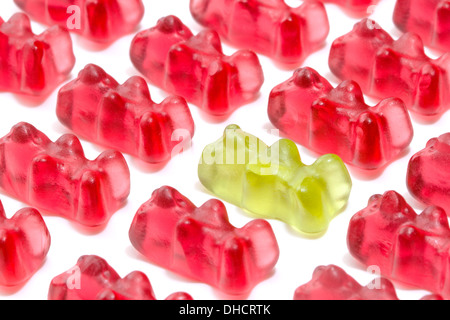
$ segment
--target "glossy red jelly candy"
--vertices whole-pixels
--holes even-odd
[[[349,224],[347,239],[348,247],[351,255],[366,266],[376,266],[384,276],[440,295],[447,299],[450,298],[450,271],[448,262],[450,249],[450,230],[447,216],[443,209],[435,206],[428,207],[419,215],[408,205],[402,196],[394,191],[390,191],[382,195],[374,195],[370,199],[367,207],[354,215]]]
[[[92,141],[135,156],[148,163],[159,163],[169,160],[176,147],[180,144],[180,137],[192,138],[194,132],[194,123],[188,105],[183,98],[174,96],[168,97],[160,105],[153,102],[146,82],[142,77],[136,76],[130,78],[122,86],[102,69],[95,65],[89,64],[79,73],[78,77],[61,88],[58,95],[56,114],[60,121],[76,133]]]
[[[48,300],[156,300],[154,292],[148,277],[143,273],[139,271],[134,271],[123,278],[101,257],[93,255],[86,255],[80,257],[74,267],[52,279],[48,294]],[[192,297],[185,293],[180,292],[172,294],[167,298],[170,300],[192,300]]]
[[[292,68],[298,67],[309,55],[322,47],[329,33],[329,23],[327,13],[323,4],[317,1],[306,1],[296,8],[289,7],[284,0],[190,0],[190,10],[196,21],[205,26],[215,30],[225,39],[233,45],[240,48],[253,50],[271,58],[283,67]]]
[[[413,129],[409,114],[403,102],[396,98],[385,99],[372,108],[366,104],[360,87],[356,82],[349,80],[342,82],[337,88],[333,88],[331,84],[314,70],[306,67],[298,69],[291,78],[274,88],[271,93],[269,99],[268,112],[270,121],[287,137],[321,154],[333,153],[341,157],[344,162],[367,170],[376,169],[390,162],[409,146],[413,137]]]
[[[404,32],[413,32],[419,34],[426,45],[433,47],[446,52],[450,51],[450,1],[446,0],[397,0],[393,18],[395,25]]]
[[[132,42],[130,53],[133,64],[142,73],[155,85],[168,91],[181,96],[190,102],[198,106],[208,114],[215,116],[226,116],[230,114],[237,108],[254,100],[258,95],[264,80],[262,68],[256,54],[248,50],[241,50],[230,56],[224,56],[219,36],[215,31],[205,30],[194,36],[188,28],[175,16],[169,16],[160,19],[155,27],[142,31],[136,35]]]
[[[368,15],[372,14],[374,10],[374,6],[376,6],[380,0],[319,0],[325,3],[332,3],[337,5],[341,7],[346,11],[354,15],[361,16]]]
[[[361,286],[358,282],[339,267],[334,265],[320,266],[315,269],[311,281],[297,288],[294,295],[294,300],[398,300],[395,288],[391,281],[382,277],[374,280],[366,286]]]
[[[412,156],[408,164],[407,177],[407,185],[410,192],[415,198],[428,205],[435,205],[444,209],[450,217],[450,174],[448,169],[450,165],[450,133],[446,133],[436,138],[429,140],[425,148]]]
[[[61,136],[56,142],[52,142],[49,138],[28,123],[19,123],[12,128],[9,134],[0,139],[0,185],[3,191],[23,201],[44,211],[64,217],[90,227],[105,225],[113,213],[123,206],[130,191],[130,172],[122,154],[112,150],[106,151],[93,161],[86,159],[80,142],[76,136],[69,134]]]
[[[332,72],[341,79],[352,79],[360,84],[365,94],[380,98],[392,96],[402,99],[410,110],[422,116],[435,116],[443,114],[448,108],[450,101],[450,84],[448,76],[450,69],[450,54],[446,54],[435,60],[428,57],[424,52],[424,47],[420,37],[415,34],[407,33],[395,40],[377,24],[371,20],[365,19],[355,25],[353,31],[335,40],[332,46],[329,58],[329,65]]]
[[[20,210],[9,219],[6,216],[2,203],[0,201],[0,286],[13,286],[20,285],[27,281],[42,265],[46,257],[50,247],[51,239],[48,229],[40,213],[35,208],[24,208]]]
[[[214,199],[210,200],[198,208],[176,190],[170,187],[164,186],[154,191],[150,200],[143,204],[136,213],[129,231],[130,240],[134,247],[150,261],[179,274],[207,283],[226,293],[236,295],[243,295],[248,293],[261,281],[269,276],[279,257],[279,248],[274,234],[270,225],[267,221],[259,219],[250,222],[241,228],[236,228],[230,224],[224,204],[218,200]]]
[[[92,41],[104,43],[110,43],[121,37],[134,31],[142,19],[144,14],[144,6],[141,0],[34,0],[13,0],[17,5],[34,19],[39,22],[48,25],[58,25],[70,31],[78,34]]]
[[[46,96],[68,77],[75,64],[75,58],[72,47],[72,41],[69,33],[58,26],[54,26],[48,29],[39,35],[35,35],[32,31],[28,16],[22,13],[16,13],[5,23],[0,17],[0,41],[1,45],[0,54],[0,91],[5,91],[20,94],[35,96]]]

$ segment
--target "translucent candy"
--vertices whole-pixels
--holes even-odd
[[[397,0],[394,13],[394,22],[399,29],[405,32],[413,32],[418,34],[422,39],[426,45],[439,49],[446,52],[450,51],[450,1],[446,0]]]
[[[384,276],[440,295],[446,299],[450,298],[449,254],[450,244],[450,230],[447,216],[441,208],[433,206],[428,207],[419,215],[407,204],[402,196],[394,191],[390,191],[382,195],[374,195],[370,199],[367,207],[353,216],[349,225],[347,240],[349,250],[353,257],[367,266],[376,266]]]
[[[267,279],[279,258],[279,249],[275,236],[269,223],[264,220],[253,220],[241,228],[236,228],[230,224],[224,203],[214,199],[208,201],[198,208],[176,190],[170,187],[164,186],[154,191],[150,200],[143,204],[137,212],[130,228],[129,235],[132,244],[143,255],[152,262],[172,271],[211,285],[226,293],[234,295],[242,295],[247,294],[260,282]]]
[[[333,88],[328,81],[311,68],[301,68],[296,71],[292,77],[272,90],[269,100],[268,112],[270,120],[283,134],[297,142],[321,154],[331,153],[336,154],[346,163],[368,170],[376,169],[390,162],[408,147],[413,137],[413,129],[409,114],[403,102],[396,98],[383,99],[377,106],[370,107],[365,103],[363,95],[359,86],[356,82],[348,80],[341,83],[337,88]]]
[[[0,17],[0,41],[1,45],[0,54],[0,90],[20,94],[45,97],[49,94],[62,82],[68,77],[75,64],[75,58],[72,47],[72,41],[68,32],[57,26],[53,26],[39,35],[35,35],[32,31],[28,16],[22,13],[15,13],[6,23]]]
[[[92,161],[86,159],[80,142],[76,136],[68,134],[61,137],[54,143],[46,136],[28,123],[19,123],[13,127],[9,134],[0,139],[0,183],[2,190],[22,201],[43,210],[78,222],[83,225],[91,227],[105,225],[113,213],[123,206],[130,192],[130,173],[124,158],[121,153],[112,150],[103,152],[96,160]]]
[[[290,140],[282,139],[269,147],[256,137],[244,132],[236,125],[231,125],[226,128],[222,138],[215,142],[205,147],[198,168],[199,179],[204,186],[215,195],[233,204],[265,218],[274,218],[285,222],[295,229],[304,233],[314,234],[325,232],[330,222],[347,204],[352,184],[350,176],[343,162],[338,156],[330,154],[321,157],[314,164],[307,166],[301,162],[300,156],[296,144]]]
[[[188,106],[184,98],[172,96],[167,98],[160,104],[153,103],[147,84],[143,78],[136,76],[131,77],[122,86],[102,69],[95,65],[89,64],[79,73],[78,78],[62,87],[58,95],[57,108],[56,112],[60,121],[76,133],[92,141],[135,156],[148,163],[159,163],[169,160],[180,144],[180,138],[192,138],[194,131],[194,123]]]
[[[444,209],[450,217],[450,174],[448,170],[450,163],[450,133],[447,133],[432,139],[427,143],[426,148],[413,155],[409,163],[407,173],[407,185],[410,192],[415,198],[428,205],[435,205]]]
[[[17,5],[34,19],[41,23],[48,25],[58,25],[70,31],[78,34],[92,41],[103,43],[110,43],[125,35],[134,31],[142,19],[144,14],[144,6],[141,0],[13,0]]]
[[[122,279],[118,274],[104,259],[94,255],[88,255],[80,257],[74,267],[52,279],[48,294],[48,300],[156,300],[154,292],[148,277],[143,273],[139,271],[133,271]],[[166,300],[192,300],[191,296],[182,292],[178,292],[169,296]]]
[[[168,91],[183,97],[188,101],[198,106],[208,114],[215,116],[226,116],[230,114],[237,108],[254,100],[258,95],[264,80],[263,72],[256,54],[248,50],[241,50],[230,56],[224,56],[219,36],[215,31],[205,30],[194,36],[188,28],[175,16],[169,16],[160,19],[155,27],[139,32],[132,41],[130,53],[131,59],[136,68],[142,73],[155,85]]]
[[[49,232],[45,223],[40,214],[36,209],[30,208],[24,208],[20,210],[8,220],[1,202],[0,203],[0,286],[14,286],[23,284],[41,267],[46,257],[50,247],[51,239]]]
[[[287,5],[284,0],[190,0],[190,7],[191,12],[196,21],[209,28],[216,30],[221,36],[232,44],[240,48],[250,49],[269,57],[284,67],[291,68],[298,67],[309,55],[322,47],[329,33],[329,21],[324,5],[317,1],[306,1],[296,9]]]
[[[353,31],[335,40],[332,46],[329,59],[329,65],[332,72],[341,79],[351,79],[357,82],[362,88],[364,93],[379,98],[385,98],[391,96],[400,98],[412,112],[424,116],[439,116],[447,110],[450,103],[450,85],[448,75],[450,68],[450,54],[445,54],[435,60],[428,57],[424,52],[424,47],[420,37],[415,34],[407,33],[402,36],[396,41],[375,22],[371,20],[365,19],[355,25]]]
[[[342,269],[334,265],[316,267],[314,271],[313,276],[311,281],[297,288],[294,295],[294,300],[398,300],[397,294],[394,286],[391,281],[385,278],[379,278],[375,279],[366,286],[362,286]]]

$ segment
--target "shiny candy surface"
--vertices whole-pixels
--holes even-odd
[[[144,13],[144,6],[141,0],[33,0],[14,0],[18,7],[26,12],[34,19],[46,25],[58,25],[70,31],[78,34],[92,41],[103,43],[110,43],[125,35],[134,31],[143,17]]]
[[[47,136],[28,123],[19,123],[11,129],[10,133],[0,139],[0,185],[2,190],[12,196],[47,212],[67,218],[89,227],[105,225],[113,213],[123,206],[130,192],[130,171],[121,153],[111,150],[103,152],[93,161],[86,159],[80,142],[76,136],[69,134],[61,136],[56,142],[52,142]]]
[[[48,294],[48,300],[156,300],[154,292],[148,277],[143,273],[139,271],[133,271],[123,278],[101,257],[93,255],[80,256],[74,267],[52,279]],[[169,296],[167,300],[192,300],[191,296],[182,292],[178,292]]]
[[[252,101],[257,97],[264,80],[262,68],[256,54],[248,50],[240,50],[230,56],[223,55],[221,41],[218,34],[212,30],[204,30],[194,36],[190,30],[175,16],[168,16],[159,19],[155,27],[139,32],[132,41],[130,52],[131,60],[136,68],[143,74],[155,85],[175,94],[180,95],[190,102],[198,106],[205,112],[213,116],[228,116],[237,108]]]
[[[198,208],[176,190],[170,187],[164,186],[154,191],[150,200],[143,204],[136,213],[129,231],[130,240],[134,247],[150,261],[177,273],[211,285],[228,294],[235,295],[246,295],[260,282],[266,279],[274,268],[279,256],[279,249],[275,236],[269,223],[264,220],[253,220],[241,228],[236,228],[230,224],[225,206],[219,200],[211,199]]]
[[[450,54],[445,54],[435,60],[425,55],[423,42],[417,34],[407,33],[395,40],[374,21],[365,19],[355,25],[351,32],[335,40],[332,45],[329,57],[329,67],[334,74],[341,79],[351,79],[357,82],[362,88],[364,93],[374,97],[383,98],[391,96],[401,98],[409,109],[420,116],[438,116],[443,114],[448,108],[450,101],[450,82],[448,75],[450,68]]]
[[[226,128],[222,137],[215,142],[205,147],[198,168],[199,181],[211,192],[224,200],[265,218],[274,218],[285,222],[295,229],[304,233],[321,233],[326,230],[330,222],[345,206],[349,197],[352,183],[350,176],[343,162],[338,156],[330,154],[322,156],[313,164],[309,166],[302,163],[297,146],[290,140],[282,139],[269,147],[256,137],[244,132],[236,125],[231,125]]]
[[[180,138],[185,137],[191,139],[194,134],[194,123],[188,105],[183,98],[174,96],[168,97],[160,104],[153,102],[147,84],[144,79],[138,76],[130,77],[122,86],[118,83],[100,67],[90,64],[81,71],[76,79],[62,87],[58,95],[57,108],[56,112],[60,121],[76,133],[92,141],[135,156],[146,162],[153,163],[159,163],[169,160],[176,151],[174,148],[180,145]]]
[[[440,295],[445,299],[450,299],[450,281],[448,265],[450,242],[450,230],[447,215],[441,208],[433,206],[428,207],[418,216],[401,195],[394,191],[389,191],[382,195],[375,195],[370,198],[368,206],[354,215],[350,221],[347,238],[348,248],[352,256],[366,266],[377,266],[382,274],[390,279],[396,280]]]
[[[194,19],[204,26],[215,30],[225,39],[235,46],[241,48],[248,48],[271,58],[284,67],[291,68],[297,67],[312,53],[318,50],[324,44],[329,32],[329,23],[327,13],[323,4],[317,1],[306,1],[296,8],[289,7],[283,0],[190,0],[190,9]]]
[[[297,70],[291,78],[274,88],[270,95],[268,109],[269,119],[283,134],[297,142],[321,154],[332,153],[341,157],[344,162],[366,170],[376,169],[390,162],[409,146],[413,137],[413,129],[409,114],[403,102],[396,98],[385,99],[372,108],[366,104],[360,88],[356,82],[348,80],[343,82],[337,87],[333,88],[330,83],[313,69],[305,67]]]
[[[46,257],[50,247],[51,239],[48,229],[41,215],[36,209],[30,208],[24,208],[20,210],[10,218],[7,218],[1,202],[0,203],[0,286],[13,286],[20,285],[27,281],[42,265]]]
[[[0,90],[25,95],[46,97],[62,82],[68,77],[75,64],[75,58],[72,47],[72,41],[68,32],[57,26],[54,26],[37,35],[33,33],[28,16],[22,13],[15,13],[6,23],[0,17],[0,40],[1,44],[0,57]]]

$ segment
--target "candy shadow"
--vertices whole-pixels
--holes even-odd
[[[428,125],[433,124],[439,121],[445,113],[445,112],[440,114],[429,116],[420,115],[420,114],[410,111],[409,112],[411,117],[413,121],[419,124],[426,125]]]
[[[160,268],[166,272],[167,277],[173,280],[190,284],[203,284],[203,283],[191,278],[183,276],[165,268],[159,264],[155,263],[148,259],[131,245],[130,245],[126,248],[125,252],[129,257],[156,267]]]
[[[158,172],[162,170],[166,167],[170,160],[170,159],[164,161],[160,163],[149,163],[142,160],[133,156],[129,156],[129,160],[128,162],[136,169],[143,173],[145,173],[149,174]]]
[[[13,286],[0,286],[0,296],[11,296],[17,293],[18,292],[25,286],[26,282],[19,285]]]

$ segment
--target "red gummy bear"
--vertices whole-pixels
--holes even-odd
[[[329,65],[332,72],[341,79],[352,79],[360,84],[365,94],[381,98],[388,96],[394,96],[402,99],[410,110],[422,116],[435,116],[444,113],[450,103],[450,85],[448,75],[450,68],[450,54],[445,54],[435,61],[425,55],[423,43],[417,35],[410,33],[405,34],[396,41],[378,25],[372,20],[365,19],[355,25],[353,31],[335,40],[332,46],[329,59]]]
[[[88,226],[98,226],[106,224],[112,214],[123,205],[130,191],[130,173],[124,158],[121,153],[112,150],[103,152],[96,160],[90,161],[86,159],[80,142],[76,136],[69,134],[62,136],[54,143],[47,138],[44,134],[28,123],[19,123],[12,128],[11,132],[0,140],[0,187],[9,194],[40,209],[62,216]]]
[[[147,83],[142,77],[134,76],[121,85],[117,82],[100,67],[90,64],[80,71],[78,78],[67,84],[59,90],[56,113],[60,121],[75,132],[94,142],[137,156],[142,160],[151,163],[159,163],[169,160],[175,147],[180,143],[178,139],[183,135],[191,138],[194,133],[194,123],[188,106],[184,98],[172,96],[166,99],[160,104],[154,103],[151,98]]]
[[[408,32],[406,31],[417,33],[421,37],[425,44],[446,52],[450,50],[450,1],[446,0],[397,0],[393,18],[396,25],[401,31]]]
[[[343,9],[354,15],[359,16],[369,15],[373,13],[373,9],[372,8],[381,0],[321,0],[322,2],[327,3],[332,3],[345,8]]]
[[[413,155],[409,162],[407,173],[407,186],[412,195],[417,199],[428,205],[435,205],[444,209],[450,217],[450,174],[448,169],[450,164],[450,133],[447,133],[428,141],[426,148]]]
[[[366,266],[377,266],[384,276],[442,295],[446,299],[450,298],[450,278],[449,267],[450,231],[448,219],[443,209],[433,206],[428,207],[418,216],[401,195],[393,191],[389,191],[382,195],[374,195],[369,199],[368,207],[355,214],[350,221],[347,238],[348,247],[351,254]]]
[[[337,88],[333,88],[331,84],[314,70],[310,68],[302,68],[297,70],[291,78],[274,88],[270,94],[268,110],[270,121],[288,137],[309,148],[322,154],[334,153],[341,157],[345,162],[363,169],[376,169],[388,163],[402,152],[411,143],[413,136],[413,129],[409,114],[404,104],[401,100],[394,98],[385,99],[374,107],[370,107],[364,102],[364,98],[358,83],[349,80],[342,82]]]
[[[383,277],[376,279],[364,288],[342,269],[334,265],[322,266],[318,267],[314,270],[313,277],[311,281],[297,288],[294,295],[294,300],[398,300],[395,288],[391,281]]]
[[[132,42],[130,55],[134,65],[141,72],[154,84],[168,91],[182,96],[190,102],[200,107],[206,112],[214,116],[225,116],[231,114],[237,107],[250,102],[256,98],[264,81],[263,71],[256,54],[248,50],[241,50],[229,57],[223,54],[220,39],[216,32],[209,30],[203,31],[194,37],[188,28],[175,16],[169,16],[160,19],[155,27],[138,33]]]
[[[51,239],[49,232],[45,223],[37,209],[29,208],[20,209],[10,220],[6,216],[2,203],[0,201],[0,286],[14,286],[22,284],[28,280],[41,266],[49,250]]]
[[[252,221],[240,229],[236,228],[229,223],[226,209],[223,203],[214,199],[210,200],[198,208],[176,190],[170,187],[165,186],[154,191],[150,200],[142,205],[134,217],[129,233],[130,240],[135,248],[149,260],[165,268],[183,275],[209,284],[229,294],[242,295],[249,293],[254,286],[268,276],[274,267],[279,257],[279,248],[274,234],[270,225],[267,221],[259,219]]]
[[[286,68],[298,67],[309,55],[320,48],[324,43],[329,33],[329,23],[327,13],[323,4],[317,1],[307,1],[297,8],[293,8],[287,5],[284,0],[191,0],[190,9],[193,16],[199,23],[215,30],[224,38],[237,47],[250,49],[267,56]]]
[[[110,43],[125,35],[134,31],[144,16],[144,6],[141,0],[38,0],[13,0],[17,5],[34,19],[41,23],[49,25],[58,25],[70,31],[78,34],[92,41],[103,43]]]
[[[0,57],[0,90],[15,93],[36,96],[46,96],[58,86],[63,81],[67,78],[75,64],[75,58],[72,47],[72,41],[68,32],[57,26],[53,26],[39,35],[35,35],[32,31],[28,16],[22,13],[16,13],[5,23],[0,17],[0,40],[1,44]]]
[[[76,265],[71,269],[52,279],[48,294],[48,300],[157,300],[148,277],[144,273],[137,271],[133,271],[122,279],[116,272],[104,259],[94,255],[86,255],[79,258]],[[178,292],[169,296],[166,300],[192,300],[191,296],[182,292]]]

